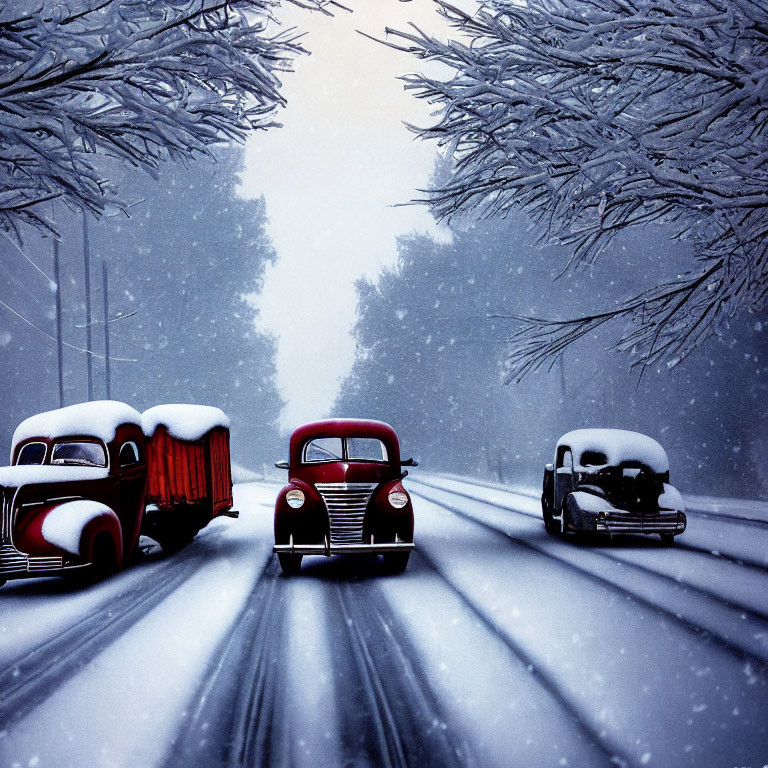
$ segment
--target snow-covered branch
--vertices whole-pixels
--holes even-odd
[[[207,152],[210,145],[225,138],[241,139],[248,130],[274,125],[274,111],[282,102],[279,73],[290,70],[293,56],[303,51],[294,32],[274,30],[270,16],[278,0],[20,0],[0,6],[0,228],[17,239],[22,222],[45,230],[51,228],[38,204],[60,197],[71,205],[97,214],[103,211],[112,191],[92,161],[95,154],[104,154],[152,172],[164,158],[182,159]],[[296,4],[322,8],[324,2],[300,2]]]
[[[447,218],[471,211],[483,216],[500,215],[521,206],[532,216],[543,238],[572,247],[571,266],[592,265],[617,234],[630,227],[654,222],[668,225],[676,237],[692,242],[699,264],[672,286],[661,286],[628,301],[612,312],[563,324],[528,320],[512,338],[511,379],[554,359],[562,348],[600,322],[623,315],[634,323],[618,344],[634,351],[640,364],[670,363],[685,356],[736,310],[764,307],[768,281],[768,6],[753,0],[490,0],[474,17],[440,0],[440,11],[462,35],[461,40],[444,42],[420,31],[388,31],[393,47],[449,66],[451,77],[405,76],[406,89],[440,107],[439,118],[431,127],[413,129],[447,147],[455,161],[455,173],[446,185],[430,191],[427,198],[438,216]]]

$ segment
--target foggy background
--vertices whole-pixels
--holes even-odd
[[[430,5],[371,3],[333,20],[287,15],[286,23],[306,23],[311,56],[297,62],[297,74],[286,77],[285,127],[215,151],[217,160],[163,165],[157,180],[120,166],[108,169],[125,199],[135,202],[129,215],[90,221],[93,350],[103,354],[101,259],[108,263],[111,318],[112,356],[112,396],[141,409],[163,402],[193,402],[221,406],[231,417],[234,461],[263,472],[284,455],[288,431],[300,422],[327,415],[381,418],[399,430],[405,455],[414,455],[426,467],[535,486],[561,432],[586,425],[637,429],[658,438],[670,454],[672,481],[684,491],[767,498],[766,314],[745,314],[688,360],[671,369],[631,372],[629,358],[608,350],[618,331],[610,327],[567,350],[552,370],[531,375],[521,384],[502,385],[505,342],[513,322],[488,316],[518,313],[564,319],[605,307],[674,276],[691,257],[684,245],[670,242],[663,228],[649,226],[622,237],[603,258],[599,273],[582,272],[555,280],[567,261],[567,250],[536,244],[524,216],[438,226],[423,206],[392,207],[413,198],[442,164],[433,145],[416,141],[400,122],[424,115],[424,105],[403,94],[397,76],[413,64],[356,33],[433,15]],[[0,241],[3,291],[0,318],[0,358],[3,368],[1,424],[5,451],[16,423],[33,413],[58,407],[51,239],[28,233],[22,248],[37,269],[7,240]],[[58,205],[56,217],[61,233],[64,340],[84,348],[86,330],[81,217]],[[86,358],[81,350],[64,348],[65,405],[86,399]],[[95,397],[104,397],[104,360],[93,358]],[[366,62],[365,86],[352,62]]]

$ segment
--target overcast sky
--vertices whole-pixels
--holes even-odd
[[[362,276],[375,277],[382,267],[396,263],[396,237],[414,230],[440,235],[424,206],[391,207],[412,198],[428,182],[436,156],[436,145],[420,141],[402,124],[404,120],[423,124],[429,120],[428,106],[404,92],[398,76],[417,68],[419,61],[362,37],[357,29],[382,37],[385,26],[403,28],[411,21],[431,30],[444,28],[430,0],[354,0],[354,14],[337,11],[334,19],[289,8],[282,18],[308,32],[303,43],[312,53],[296,62],[296,73],[284,76],[284,92],[289,106],[279,114],[283,128],[253,135],[248,141],[241,193],[246,196],[265,196],[270,223],[268,231],[278,254],[277,263],[266,271],[264,291],[256,300],[264,328],[278,337],[278,384],[287,403],[281,422],[285,429],[325,416],[354,358],[354,339],[349,335],[356,316],[355,280]]]

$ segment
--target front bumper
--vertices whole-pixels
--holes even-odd
[[[291,537],[289,544],[274,544],[273,553],[284,554],[321,555],[327,556],[347,554],[383,554],[397,552],[409,552],[414,549],[414,542],[397,541],[384,543],[366,542],[352,543],[332,543],[327,540],[322,544],[294,544]]]
[[[685,531],[687,522],[685,514],[681,512],[660,512],[656,514],[641,515],[618,511],[614,512],[600,513],[595,520],[595,531],[614,534],[622,533],[665,533],[675,535],[681,534]]]

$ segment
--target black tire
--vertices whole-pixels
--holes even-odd
[[[90,571],[90,580],[93,582],[98,582],[103,580],[114,574],[117,570],[117,554],[115,544],[110,535],[106,533],[101,533],[96,538],[93,545],[92,558],[92,563]]]
[[[388,573],[402,573],[406,569],[411,552],[407,551],[405,552],[398,552],[386,554],[383,556],[386,569]]]
[[[551,535],[559,535],[560,531],[560,523],[559,519],[555,519],[553,515],[552,507],[546,499],[544,495],[542,495],[541,500],[545,531]]]
[[[4,579],[0,579],[0,588],[6,584],[6,580]]]
[[[278,558],[283,575],[288,576],[297,574],[300,572],[303,555],[299,554],[282,553],[278,553]]]
[[[668,533],[660,533],[659,536],[663,545],[666,546],[672,546],[674,543],[674,534]]]

